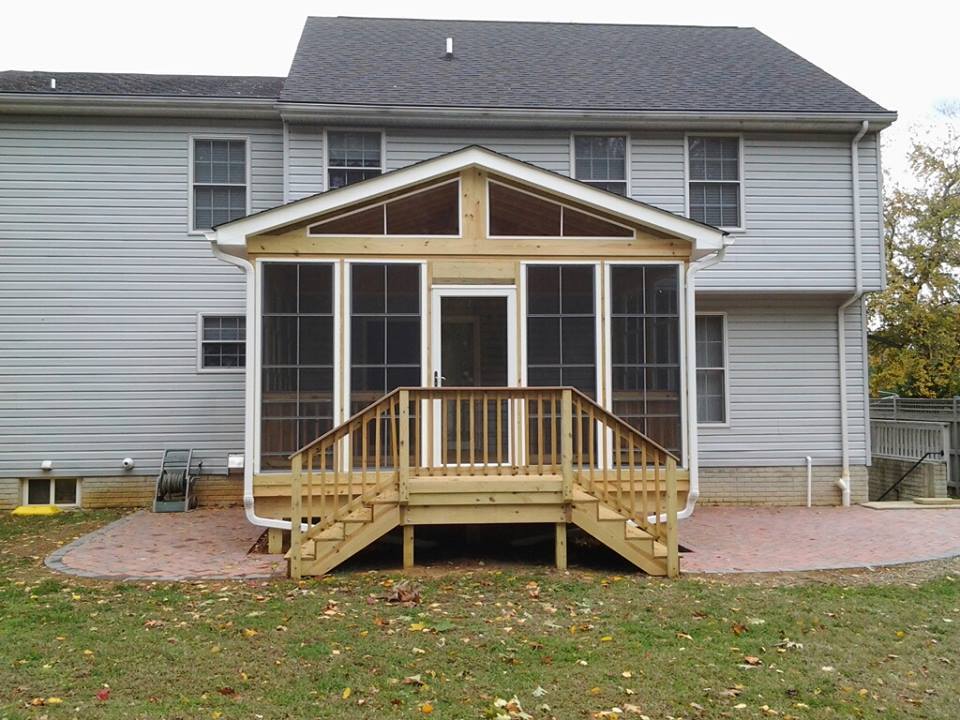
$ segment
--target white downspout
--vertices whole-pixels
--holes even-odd
[[[686,376],[687,428],[686,439],[689,488],[685,508],[678,513],[678,519],[684,519],[691,516],[699,496],[698,425],[697,421],[696,364],[695,360],[696,330],[695,276],[700,271],[716,264],[724,259],[727,249],[735,241],[725,236],[723,248],[688,265],[685,280],[685,317],[686,353],[685,364]]]
[[[863,296],[862,273],[861,219],[859,170],[859,142],[869,129],[869,121],[863,120],[860,129],[851,141],[852,200],[853,204],[853,231],[855,274],[855,289],[853,294],[837,308],[838,342],[838,367],[840,402],[841,442],[842,463],[841,475],[835,483],[841,491],[842,503],[846,508],[850,505],[851,487],[850,472],[848,416],[847,379],[846,368],[845,311]]]
[[[290,522],[255,515],[253,488],[254,451],[255,381],[257,364],[256,337],[256,299],[255,268],[248,259],[227,254],[219,248],[215,240],[215,233],[206,233],[215,257],[239,268],[244,272],[246,280],[246,316],[250,322],[246,335],[246,356],[248,363],[253,363],[252,367],[248,364],[245,370],[244,464],[243,504],[247,519],[254,525],[289,530]]]

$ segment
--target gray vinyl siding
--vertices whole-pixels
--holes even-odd
[[[698,294],[697,311],[724,311],[727,316],[730,427],[699,427],[700,459],[703,466],[800,465],[808,454],[816,464],[839,464],[841,457],[839,384],[837,361],[837,303],[828,298],[811,298],[807,296],[735,296]],[[846,332],[849,429],[851,464],[865,464],[867,441],[864,400],[864,362],[865,339],[860,306],[856,303],[845,311]]]
[[[0,477],[37,475],[42,460],[53,460],[56,475],[120,474],[121,459],[134,457],[137,474],[155,473],[164,447],[196,447],[210,472],[223,471],[227,453],[243,448],[243,373],[197,373],[197,313],[244,314],[243,274],[213,257],[205,237],[188,235],[188,148],[190,135],[222,134],[246,136],[251,142],[252,210],[271,208],[282,200],[282,143],[279,123],[211,123],[202,121],[0,118],[0,362]]]
[[[631,137],[631,162],[629,170],[631,178],[631,195],[633,199],[651,204],[679,215],[685,214],[685,202],[684,138],[682,134],[666,132],[634,133]]]
[[[386,134],[386,166],[388,170],[393,170],[471,145],[481,145],[492,150],[564,175],[570,175],[570,133],[551,131],[532,132],[528,131],[469,131],[438,129],[387,129]]]
[[[288,124],[288,201],[293,201],[323,191],[325,187],[323,145],[323,127],[314,125]]]

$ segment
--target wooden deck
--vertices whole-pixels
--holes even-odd
[[[676,457],[586,396],[571,388],[444,388],[399,388],[291,456],[291,475],[270,476],[270,482],[257,481],[256,496],[290,504],[288,517],[301,519],[291,524],[290,576],[322,575],[399,525],[404,528],[404,566],[413,564],[413,533],[418,524],[547,523],[555,525],[557,565],[566,566],[566,525],[575,524],[648,573],[675,577],[679,572],[676,522],[678,503],[688,490],[685,474],[676,469]]]

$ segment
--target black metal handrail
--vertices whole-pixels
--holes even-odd
[[[877,502],[881,501],[891,492],[897,488],[897,497],[900,497],[899,487],[904,480],[929,457],[943,457],[944,453],[942,449],[938,451],[931,451],[926,453],[918,460],[892,485],[877,499]]]

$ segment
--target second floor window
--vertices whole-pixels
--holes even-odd
[[[627,196],[627,140],[626,136],[602,135],[575,135],[574,140],[574,169],[576,179],[605,190]]]
[[[335,131],[328,131],[327,136],[328,147],[327,168],[327,189],[334,189],[383,174],[381,132]]]
[[[192,189],[193,218],[191,230],[206,230],[248,214],[248,173],[247,142],[242,139],[210,139],[201,138],[193,140]]]
[[[706,137],[688,137],[689,218],[718,227],[741,228],[741,215],[740,140],[736,137],[704,136]]]

